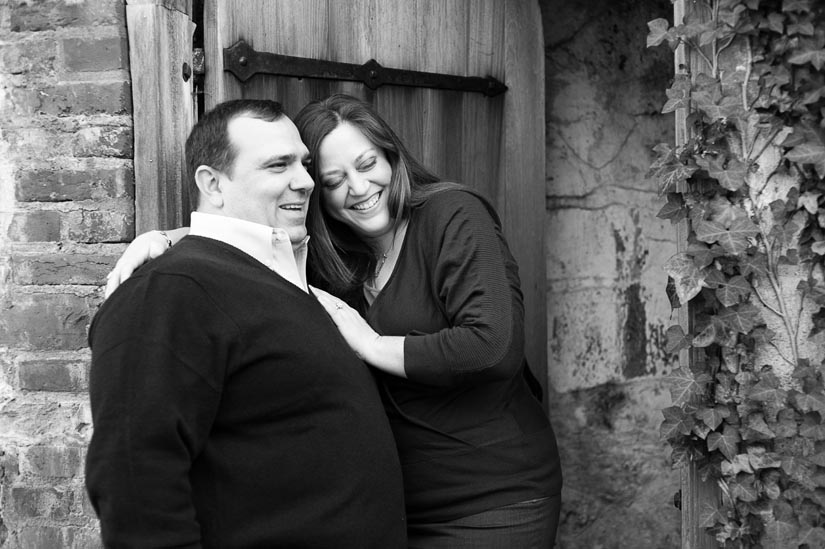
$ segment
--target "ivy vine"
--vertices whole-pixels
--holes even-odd
[[[682,367],[674,376],[673,405],[663,411],[662,436],[670,443],[675,467],[694,461],[703,477],[720,485],[723,503],[706,507],[699,520],[724,547],[825,548],[825,364],[816,344],[825,328],[825,31],[825,3],[817,0],[694,0],[686,20],[673,27],[664,18],[649,22],[648,46],[685,47],[700,68],[679,67],[662,112],[686,112],[687,129],[685,143],[658,145],[651,171],[666,202],[657,216],[687,226],[687,246],[667,262],[668,290],[674,309],[690,303],[689,327],[673,326],[668,330],[668,351],[691,353],[691,368]]]

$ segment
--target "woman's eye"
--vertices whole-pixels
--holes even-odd
[[[327,179],[323,181],[323,185],[325,189],[331,190],[336,188],[340,186],[343,182],[343,177],[338,179]]]
[[[359,167],[360,172],[361,171],[367,171],[373,168],[376,164],[376,159],[374,158],[370,158],[372,159],[368,159],[361,163]]]

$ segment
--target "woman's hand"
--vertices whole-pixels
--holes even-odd
[[[107,276],[107,282],[105,290],[105,298],[109,297],[114,290],[129,277],[139,267],[148,261],[163,254],[172,244],[170,239],[159,231],[149,231],[136,237],[128,246]]]
[[[348,344],[357,356],[369,364],[397,376],[405,377],[403,354],[403,337],[391,336],[379,336],[359,313],[350,307],[342,300],[322,290],[311,286],[312,292],[331,318]]]

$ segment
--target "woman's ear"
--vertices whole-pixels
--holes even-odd
[[[195,172],[195,181],[200,192],[200,204],[207,204],[214,209],[222,209],[224,201],[220,183],[221,172],[209,166],[200,165]]]

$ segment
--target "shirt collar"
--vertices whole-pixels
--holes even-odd
[[[297,245],[293,246],[285,230],[231,217],[200,212],[191,212],[190,234],[209,238],[220,241],[239,249],[306,291],[306,266],[308,235]]]

